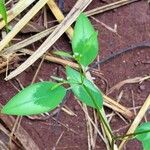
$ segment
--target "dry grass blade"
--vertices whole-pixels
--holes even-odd
[[[150,79],[150,76],[147,76],[143,77],[136,77],[131,79],[127,79],[116,84],[116,85],[109,89],[110,90],[106,93],[108,94],[112,93],[114,90],[118,90],[123,86],[126,84],[139,83],[140,83],[146,80]]]
[[[103,93],[103,97],[105,101],[104,100],[104,105],[114,110],[115,111],[119,112],[120,113],[125,117],[131,119],[133,118],[133,113],[125,107],[118,103],[114,100],[104,94]]]
[[[17,128],[19,120],[22,118],[18,116],[16,119],[10,134],[9,137],[9,148],[12,149],[12,142],[13,136]]]
[[[56,18],[59,23],[61,23],[63,21],[64,17],[64,16],[54,1],[55,0],[49,0],[47,3],[52,12]],[[71,26],[66,30],[66,32],[67,34],[70,39],[72,38],[73,34],[73,30]]]
[[[88,148],[88,150],[92,150],[93,140],[93,130],[92,125],[90,121],[87,107],[84,103],[83,106],[82,106],[84,110],[87,114],[88,115],[85,115],[86,124],[87,134]]]
[[[86,15],[89,16],[95,15],[100,13],[104,13],[103,12],[111,10],[125,5],[138,1],[141,1],[139,0],[119,0],[119,1],[112,3],[109,4],[104,6],[93,9],[86,12]]]
[[[4,49],[3,52],[4,56],[5,55],[12,53],[17,52],[17,50],[22,49],[22,48],[31,44],[47,36],[51,33],[53,32],[56,27],[55,25],[54,27],[52,27],[43,31],[32,36],[28,38],[13,45],[9,47]]]
[[[90,4],[92,0],[84,0],[84,2],[81,0],[79,0],[75,5],[70,12],[60,24],[54,31],[45,41],[32,56],[31,56],[21,65],[14,71],[4,79],[7,80],[8,80],[16,76],[22,72],[26,69],[32,64],[46,52],[57,40],[69,27],[76,19],[83,10]]]
[[[128,130],[126,134],[134,133],[136,129],[140,123],[145,114],[148,109],[150,105],[150,95],[149,95],[141,108],[139,112],[132,123],[132,124]],[[122,141],[119,147],[119,150],[122,150],[123,146],[126,141],[126,139]]]
[[[102,22],[94,17],[91,16],[90,18],[91,18],[98,23],[104,27],[111,32],[112,32],[119,36],[119,34],[117,32],[117,25],[115,23],[114,28],[111,27]]]
[[[16,25],[14,27],[6,36],[0,43],[0,51],[2,51],[5,46],[6,48],[6,46],[15,36],[29,21],[33,18],[42,7],[46,4],[48,0],[39,0],[31,9]]]
[[[7,12],[8,16],[7,19],[8,23],[12,20],[18,15],[22,12],[36,0],[20,0],[12,9]],[[0,23],[0,29],[1,29],[5,26],[5,22],[2,20]],[[1,14],[0,17],[1,19]]]
[[[77,116],[74,112],[65,105],[63,105],[65,106],[61,108],[62,111],[71,116]]]

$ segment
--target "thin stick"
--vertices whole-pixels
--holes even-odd
[[[40,70],[44,60],[45,56],[46,55],[44,55],[39,65],[38,66],[38,67],[33,77],[31,84],[33,84],[35,81]]]
[[[92,148],[95,149],[96,145],[96,144],[98,133],[97,131],[94,127],[93,131],[94,129],[93,134],[93,143]],[[98,120],[96,110],[93,109],[93,114],[95,126],[98,127]]]
[[[9,148],[12,149],[12,139],[14,134],[17,127],[18,122],[19,122],[20,117],[19,115],[16,119],[10,134],[9,137]]]
[[[126,79],[122,81],[121,81],[109,89],[107,93],[108,94],[112,93],[114,90],[118,90],[123,86],[126,84],[128,84],[139,83],[139,84],[146,80],[149,80],[150,79],[150,75],[146,76],[143,77],[141,76],[142,77],[137,77]]]
[[[132,124],[128,130],[126,134],[130,134],[135,132],[136,129],[140,123],[145,114],[148,109],[150,105],[150,95],[149,95],[144,103],[136,117],[132,123]],[[119,150],[122,150],[123,146],[125,143],[127,138],[124,138],[126,139],[122,141],[119,147]]]
[[[53,146],[52,150],[56,150],[56,148],[64,133],[64,130],[60,135],[56,142],[54,148]]]
[[[89,119],[89,115],[87,107],[84,103],[83,106],[82,106],[85,112],[86,112],[85,116],[86,124],[87,136],[88,146],[88,150],[92,150],[93,136],[93,130],[92,125]],[[87,115],[86,116],[86,114],[87,114]]]

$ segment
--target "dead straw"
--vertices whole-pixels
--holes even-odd
[[[33,18],[42,7],[46,4],[48,0],[39,0],[31,9],[25,16],[24,14],[24,16],[14,27],[5,37],[0,43],[0,51],[2,51],[5,46],[6,48],[6,44],[7,46],[8,44],[15,36],[29,21]]]

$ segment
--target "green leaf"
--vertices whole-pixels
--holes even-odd
[[[72,90],[76,97],[81,101],[87,105],[91,107],[96,108],[95,104],[93,102],[93,98],[92,100],[91,96],[91,94],[94,99],[96,103],[100,110],[102,107],[103,103],[103,99],[100,91],[96,86],[95,84],[94,84],[85,77],[78,72],[73,69],[69,67],[66,67],[66,71],[68,82],[70,83],[71,87]],[[90,96],[89,94],[88,92],[90,92]]]
[[[4,0],[0,0],[0,13],[2,16],[3,20],[4,20],[6,25],[6,29],[8,29],[7,24],[7,13],[5,5],[5,1]]]
[[[135,134],[139,132],[149,131],[149,132],[144,133],[140,134],[138,134],[136,135],[136,139],[140,141],[141,142],[142,142],[144,150],[149,150],[150,149],[150,122],[146,122],[148,123],[144,123],[137,127],[136,132],[135,130]]]
[[[76,24],[75,23],[74,33],[72,41],[72,46],[74,54],[75,59],[82,65],[85,67],[92,63],[96,57],[98,53],[98,39],[97,37],[98,33],[96,32],[95,31],[92,25],[88,19],[84,14],[81,14],[78,18]]]
[[[65,88],[61,86],[57,86],[56,88],[52,90],[53,87],[57,85],[57,83],[45,81],[46,82],[41,82],[33,84],[27,87],[20,92],[16,95],[3,107],[2,112],[3,113],[11,115],[29,115],[38,114],[50,111],[56,108],[62,101],[66,93],[66,89]]]
[[[70,54],[64,51],[56,50],[58,51],[54,51],[53,53],[59,56],[65,57],[68,58],[72,58],[74,57]]]

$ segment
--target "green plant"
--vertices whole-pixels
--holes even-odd
[[[0,14],[1,14],[4,21],[6,25],[6,29],[8,32],[8,28],[7,17],[7,13],[5,5],[5,0],[0,0]]]
[[[147,122],[142,124],[138,127],[137,128],[135,132],[135,138],[141,142],[142,142],[142,143],[144,150],[149,150],[150,148],[150,122]]]
[[[77,61],[79,66],[79,71],[75,70],[68,66],[66,68],[66,72],[67,80],[56,77],[52,77],[59,82],[50,82],[48,81],[36,83],[29,86],[24,89],[10,100],[7,104],[3,107],[2,112],[3,113],[11,115],[29,115],[38,114],[50,111],[56,108],[62,102],[67,90],[69,89],[71,89],[75,96],[81,101],[87,105],[91,107],[96,109],[99,117],[103,125],[106,133],[107,131],[111,137],[110,144],[111,149],[114,149],[114,145],[116,140],[123,140],[125,137],[128,138],[134,137],[141,141],[142,141],[145,150],[147,150],[147,147],[150,147],[148,140],[150,140],[150,123],[144,124],[138,127],[135,133],[129,135],[117,136],[113,135],[113,134],[105,116],[103,109],[103,99],[100,91],[96,85],[89,80],[86,76],[86,69],[88,65],[92,63],[96,57],[98,53],[98,42],[97,33],[88,19],[83,13],[78,18],[75,26],[74,35],[72,41],[73,55],[66,53],[62,51],[56,51],[55,54],[65,57],[73,58]],[[71,86],[67,89],[62,85],[66,84]]]

